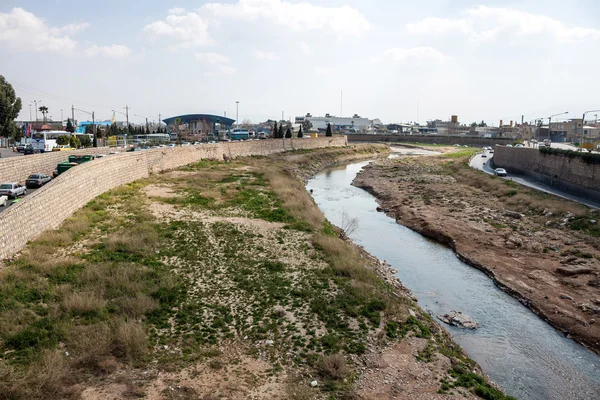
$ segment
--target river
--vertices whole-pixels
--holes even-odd
[[[398,271],[398,277],[416,296],[421,307],[434,316],[457,310],[469,315],[480,324],[480,328],[474,331],[445,326],[456,342],[482,367],[486,374],[508,394],[523,400],[559,400],[600,399],[600,357],[562,335],[516,300],[496,287],[484,273],[460,261],[452,250],[423,237],[376,210],[376,199],[368,192],[350,185],[356,175],[368,162],[361,162],[321,172],[308,182],[307,189],[313,189],[313,198],[327,218],[340,227],[343,213],[357,219],[358,227],[350,236],[353,241],[378,258],[386,261]]]

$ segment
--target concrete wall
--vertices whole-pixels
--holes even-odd
[[[511,144],[515,139],[507,138],[485,138],[477,137],[455,136],[427,135],[381,135],[359,134],[348,134],[348,142],[387,142],[392,143],[396,142],[438,144],[447,144],[452,145],[457,144],[475,146],[493,146],[496,144]]]
[[[532,178],[540,182],[580,197],[595,201],[600,201],[600,165],[587,163],[578,157],[567,157],[563,155],[542,154],[538,149],[496,146],[493,159],[494,165],[506,169],[508,173],[521,174]]]
[[[253,155],[266,155],[283,152],[289,150],[347,146],[346,136],[335,136],[330,138],[306,139],[281,139],[241,142],[228,142],[171,148],[162,148],[136,152],[125,152],[94,160],[71,169],[0,214],[0,260],[7,258],[19,251],[28,242],[47,230],[56,228],[77,210],[99,195],[113,188],[147,177],[152,173],[176,168],[205,159],[222,160],[226,157],[231,158]],[[19,158],[16,163],[22,162]]]
[[[93,148],[69,151],[53,152],[46,153],[4,158],[0,159],[0,182],[19,182],[24,184],[25,179],[30,175],[34,173],[44,173],[51,176],[57,164],[67,160],[69,155],[102,154],[108,154],[110,150],[106,147],[102,148]]]

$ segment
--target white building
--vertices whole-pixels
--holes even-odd
[[[313,124],[311,129],[320,130],[326,130],[328,124],[331,124],[333,130],[337,128],[344,130],[352,130],[358,132],[367,131],[371,129],[372,123],[368,118],[363,118],[355,114],[353,117],[337,117],[327,114],[323,117],[314,117],[308,113],[306,116],[299,117],[295,117],[295,124],[302,124],[305,120],[309,120]]]

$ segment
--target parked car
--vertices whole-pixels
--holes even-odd
[[[483,158],[487,158],[487,154],[486,153],[482,153],[481,156]]]
[[[53,146],[52,151],[69,151],[74,150],[76,149],[68,145],[58,145],[54,147]]]
[[[497,176],[501,176],[506,177],[507,175],[507,173],[505,169],[501,168],[497,168],[494,170],[494,174]]]
[[[17,144],[16,147],[16,152],[23,152],[25,147],[25,144]]]
[[[513,147],[518,148],[524,148],[524,145],[522,144],[517,144]]]
[[[39,153],[39,150],[34,149],[33,146],[28,144],[28,145],[25,146],[23,150],[24,155],[28,155],[32,154]]]
[[[513,147],[512,144],[508,144],[504,147]]]
[[[14,183],[4,183],[0,184],[0,196],[6,195],[9,199],[11,198],[16,198],[19,196],[23,196],[27,194],[27,189],[25,186]]]
[[[25,183],[27,188],[33,188],[38,187],[38,188],[49,182],[52,178],[49,176],[45,174],[41,173],[36,173],[38,174],[33,174],[28,177]]]
[[[5,206],[7,205],[8,197],[9,196],[4,195],[2,196],[0,196],[0,206]]]

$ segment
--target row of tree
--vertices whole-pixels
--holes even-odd
[[[279,127],[277,126],[277,122],[275,121],[273,126],[272,135],[273,138],[293,138],[291,127],[288,123],[286,131],[284,135],[283,127],[283,123],[280,123]],[[303,128],[304,124],[301,124],[297,135],[298,139],[303,137]],[[332,129],[330,124],[328,123],[326,131],[326,136],[332,136]],[[312,123],[308,121],[311,127],[312,127]]]

